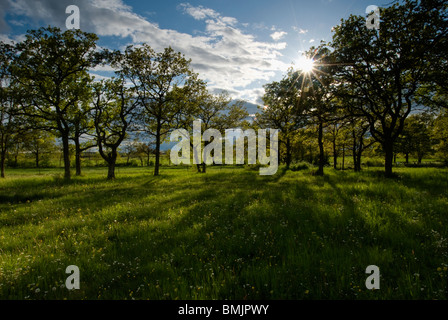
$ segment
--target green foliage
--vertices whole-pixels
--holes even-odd
[[[416,154],[418,159],[418,163],[421,163],[422,158],[433,150],[431,150],[432,141],[431,136],[431,132],[430,128],[433,127],[432,123],[433,121],[432,116],[428,114],[412,114],[407,120],[403,129],[403,132],[397,140],[397,151],[401,152],[407,155],[411,154]]]
[[[190,69],[190,60],[187,60],[182,53],[174,51],[171,47],[165,48],[162,52],[156,53],[147,43],[140,47],[128,46],[120,59],[115,62],[119,69],[120,74],[131,82],[134,88],[140,108],[139,117],[141,122],[141,126],[140,130],[143,130],[155,138],[155,151],[156,157],[154,175],[159,175],[159,162],[160,146],[165,136],[176,124],[175,120],[182,111],[182,103],[176,103],[179,98],[179,93],[184,90],[178,88],[183,86],[186,91],[191,83],[188,79],[194,75]]]
[[[397,2],[386,8],[381,9],[381,27],[378,34],[376,30],[366,30],[364,17],[351,15],[348,19],[342,20],[341,24],[335,27],[335,31],[331,45],[339,65],[337,76],[339,82],[338,95],[342,97],[354,114],[357,114],[369,122],[370,133],[376,141],[382,144],[385,155],[385,167],[386,175],[391,175],[394,144],[403,130],[406,118],[416,107],[420,90],[428,82],[434,82],[433,68],[437,65],[446,65],[446,56],[440,54],[440,50],[446,49],[446,35],[448,34],[446,8],[441,1],[432,2],[433,6],[427,7],[423,2],[405,1],[401,3]]]
[[[62,138],[63,146],[65,173],[65,178],[70,179],[70,169],[69,140],[73,127],[73,120],[77,118],[78,110],[78,103],[86,98],[90,78],[87,71],[98,62],[98,54],[95,50],[98,37],[92,33],[86,33],[79,30],[69,30],[62,32],[59,28],[48,27],[29,31],[26,35],[26,39],[15,46],[17,53],[13,60],[11,68],[13,79],[20,84],[17,88],[20,99],[21,114],[29,118],[35,127],[46,130],[58,135]]]
[[[447,299],[448,257],[447,229],[448,169],[397,167],[392,176],[392,155],[414,153],[420,163],[435,144],[436,155],[448,162],[448,116],[444,110],[434,121],[428,114],[413,114],[419,102],[438,111],[446,106],[447,58],[447,6],[443,1],[422,2],[409,0],[381,9],[381,33],[365,29],[365,16],[351,16],[336,27],[332,43],[312,48],[305,54],[316,61],[313,70],[305,73],[290,69],[282,80],[265,85],[264,105],[254,125],[247,123],[243,100],[233,103],[228,94],[210,94],[206,84],[190,68],[190,60],[170,47],[156,53],[149,45],[128,48],[123,52],[96,52],[97,35],[76,30],[64,31],[50,27],[29,31],[24,41],[13,47],[0,43],[0,143],[2,175],[7,154],[9,166],[29,165],[31,155],[35,155],[37,170],[7,169],[10,177],[0,180],[0,299],[408,299]],[[160,153],[160,146],[172,129],[182,127],[190,132],[193,119],[202,119],[202,129],[273,127],[280,129],[280,155],[288,165],[273,176],[258,176],[259,165],[211,166],[208,175],[197,175],[193,166],[170,167],[168,155]],[[87,175],[63,180],[59,169],[44,169],[39,161],[42,153],[56,153],[53,134],[62,139],[64,178],[70,178],[71,140],[75,141],[77,157],[86,146],[80,146],[80,135],[94,132],[101,157],[91,157]],[[355,171],[361,168],[361,153],[365,150],[374,156],[383,153],[385,162],[370,157],[362,163],[368,168],[359,173],[333,170],[322,176],[332,154],[337,169],[336,157],[352,155]],[[117,68],[116,78],[93,83],[87,70],[101,62]],[[372,264],[379,265],[382,275],[380,291],[365,290],[365,267]],[[73,264],[81,268],[81,290],[68,291],[64,287],[66,266]],[[144,131],[154,138],[154,144],[135,141],[126,148],[122,144],[131,129]],[[148,177],[144,162],[158,175],[161,164],[167,169],[161,177]],[[385,164],[387,179],[371,168]],[[376,150],[369,148],[374,141],[382,145]],[[49,165],[58,161],[49,157],[43,162]],[[108,181],[102,179],[107,169]],[[115,179],[115,166],[120,175]]]
[[[176,103],[181,103],[182,110],[176,122],[177,127],[187,130],[190,135],[190,144],[193,145],[193,123],[196,119],[201,121],[200,126],[202,133],[209,129],[214,129],[219,131],[223,137],[226,129],[235,128],[239,127],[244,129],[250,125],[245,119],[248,115],[247,111],[244,106],[244,102],[240,100],[233,101],[227,91],[223,91],[219,94],[213,94],[209,92],[204,81],[197,79],[195,75],[190,80],[189,86],[182,88],[176,92],[178,98]],[[206,164],[203,160],[201,164],[197,166],[198,172],[206,173]],[[201,142],[202,151],[213,140]],[[201,159],[197,159],[199,163]]]
[[[434,126],[432,134],[432,137],[437,141],[437,145],[435,147],[438,155],[448,164],[448,112],[444,111],[438,115],[434,122]]]
[[[305,170],[313,169],[314,167],[313,165],[309,163],[304,161],[299,161],[301,162],[295,162],[290,166],[290,170],[292,171],[296,171]]]
[[[384,161],[377,159],[368,159],[367,161],[366,159],[365,165],[368,167],[380,167],[384,166]]]
[[[0,42],[0,172],[1,170],[0,176],[5,178],[5,167],[6,157],[9,149],[13,147],[15,141],[20,134],[23,127],[23,118],[16,115],[19,108],[18,104],[16,102],[17,96],[15,91],[16,87],[15,83],[11,80],[11,61],[14,54],[14,48],[7,44]]]
[[[264,85],[265,93],[263,97],[264,108],[259,108],[260,112],[256,114],[256,124],[263,128],[275,128],[280,130],[279,135],[280,149],[279,151],[281,160],[283,158],[285,163],[288,165],[292,162],[292,144],[295,137],[298,133],[298,129],[304,126],[307,119],[305,115],[305,105],[302,100],[300,94],[300,90],[296,87],[294,78],[290,76],[286,76],[279,82],[274,82]]]
[[[115,166],[118,153],[118,148],[126,137],[128,128],[131,127],[135,117],[134,111],[138,105],[133,96],[133,90],[126,87],[125,82],[123,78],[113,79],[98,82],[93,85],[94,96],[95,96],[93,111],[93,115],[96,134],[96,138],[99,152],[103,159],[108,163],[109,169],[107,177],[110,179],[115,179]]]

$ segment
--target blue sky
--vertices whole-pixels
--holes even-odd
[[[314,45],[318,45],[321,40],[331,41],[331,28],[339,23],[341,18],[346,18],[351,14],[366,16],[365,10],[368,5],[384,6],[391,1],[357,0],[318,0],[312,1],[290,0],[218,0],[200,1],[196,0],[184,1],[98,0],[0,0],[0,40],[7,42],[21,40],[28,29],[32,29],[50,25],[57,26],[65,31],[65,21],[68,16],[64,11],[67,6],[73,4],[80,8],[81,30],[97,33],[100,38],[98,45],[112,49],[122,49],[128,45],[145,42],[158,51],[169,45],[185,54],[187,58],[191,58],[193,70],[206,80],[212,92],[228,91],[233,98],[243,99],[252,103],[260,104],[263,91],[262,85],[268,82],[279,80],[286,71],[300,56],[303,51]],[[97,68],[91,71],[97,78],[109,76],[111,70],[104,68]]]

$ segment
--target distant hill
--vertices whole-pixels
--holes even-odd
[[[250,116],[250,114],[254,114],[258,112],[259,112],[259,110],[256,104],[251,103],[247,102],[245,102],[245,106],[247,111],[249,114]]]
[[[249,102],[245,102],[244,105],[249,115],[252,115],[257,113],[258,112],[259,112],[257,105]],[[161,145],[161,151],[165,151],[170,149],[177,143],[175,142],[166,142]],[[252,120],[252,118],[250,117],[246,119],[248,120]],[[235,100],[231,102],[235,102],[237,100]]]

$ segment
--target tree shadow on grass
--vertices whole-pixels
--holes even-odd
[[[103,212],[107,215],[88,226],[93,249],[108,247],[95,257],[89,252],[66,254],[61,264],[79,264],[82,276],[82,291],[70,292],[66,290],[54,298],[81,298],[96,299],[101,291],[101,298],[118,299],[129,297],[131,291],[136,298],[167,299],[179,297],[184,299],[205,298],[222,298],[271,297],[270,292],[274,287],[276,297],[301,297],[298,287],[304,276],[299,271],[306,271],[309,265],[316,266],[308,271],[319,276],[321,243],[346,255],[349,250],[359,248],[354,244],[343,252],[342,237],[352,234],[348,229],[336,234],[338,226],[352,218],[363,220],[350,193],[340,185],[359,182],[359,176],[328,176],[318,180],[331,187],[321,192],[333,192],[343,205],[342,217],[331,217],[332,210],[321,212],[313,203],[319,204],[318,196],[308,183],[297,183],[288,187],[294,188],[288,195],[284,196],[289,178],[275,185],[283,175],[262,178],[255,172],[241,172],[236,174],[210,171],[204,175],[190,174],[175,180],[176,175],[167,175],[163,178],[150,176],[125,178],[121,182],[134,182],[131,186],[117,182],[79,193],[77,198],[60,199],[61,206],[71,208],[91,206],[91,210],[99,218]],[[48,284],[66,276],[62,270],[59,274],[48,273],[46,265],[52,266],[50,257],[46,256],[30,265],[34,272],[48,274]],[[303,251],[312,252],[311,247],[315,254],[307,261],[293,260],[293,256]],[[85,225],[82,221],[78,221],[65,231],[71,234],[79,233]],[[19,276],[16,287],[25,286],[31,279]],[[121,205],[121,209],[107,216],[109,210],[116,205]],[[304,201],[309,206],[303,210],[294,209]],[[363,232],[367,226],[361,225],[358,235],[369,237]],[[370,240],[364,240],[363,244],[378,245]],[[256,296],[251,286],[261,291]],[[318,238],[308,230],[316,231]],[[324,261],[329,267],[333,261]]]
[[[45,194],[39,193],[35,193],[27,195],[28,194],[18,194],[14,193],[9,195],[1,194],[0,197],[0,204],[17,204],[36,201],[41,200],[45,198]]]
[[[182,274],[184,282],[188,283],[189,273],[181,273],[184,268],[202,268],[203,263],[198,259],[211,259],[219,250],[232,260],[222,263],[228,265],[230,269],[216,270],[217,277],[225,274],[234,283],[228,283],[220,289],[212,289],[215,285],[199,275],[192,275],[191,285],[211,286],[206,289],[210,297],[244,297],[241,288],[231,296],[232,286],[247,281],[248,272],[238,260],[243,255],[255,262],[255,254],[264,249],[263,241],[250,245],[234,240],[231,233],[224,232],[224,225],[240,236],[250,237],[252,225],[245,226],[243,217],[247,214],[246,209],[255,198],[251,197],[251,192],[261,193],[259,199],[265,198],[271,190],[261,185],[256,174],[250,173],[235,174],[213,173],[207,176],[197,176],[192,179],[193,186],[185,182],[191,178],[180,179],[180,184],[170,185],[171,178],[167,178],[162,188],[154,182],[159,178],[142,178],[131,187],[127,188],[123,185],[112,190],[97,188],[79,194],[77,198],[59,199],[61,207],[76,208],[83,204],[90,204],[100,217],[99,210],[107,211],[115,205],[113,199],[116,194],[130,194],[128,198],[119,198],[118,204],[124,204],[129,201],[140,199],[141,203],[137,208],[124,206],[114,217],[110,216],[96,222],[87,228],[102,230],[108,225],[113,225],[111,230],[97,235],[91,241],[95,247],[108,247],[101,259],[90,257],[88,266],[86,263],[87,253],[78,253],[84,257],[81,262],[71,248],[60,264],[79,264],[82,274],[83,290],[74,293],[64,292],[62,297],[75,298],[86,297],[96,299],[101,288],[93,286],[106,286],[119,277],[121,281],[112,286],[118,293],[110,292],[109,298],[124,298],[127,290],[135,290],[144,277],[153,284],[158,278],[162,286],[170,286],[165,289],[173,294],[171,283]],[[112,262],[134,262],[137,256],[142,262],[142,271],[132,270],[138,280],[127,278],[127,268],[116,265]],[[31,269],[43,276],[54,268],[45,268],[46,264],[52,265],[49,257],[43,257],[30,265]],[[66,236],[86,232],[86,224],[77,220],[64,229]],[[33,280],[25,276],[22,281],[18,276],[16,287],[24,287]],[[46,276],[47,283],[53,283],[60,277],[51,273]],[[147,293],[142,297],[157,297],[157,292]],[[149,195],[153,200],[145,205],[144,197]],[[267,219],[270,215],[265,211],[259,218]],[[59,241],[70,242],[73,237],[64,237]],[[194,295],[183,292],[182,297],[194,297]],[[95,200],[101,195],[101,205]],[[52,241],[49,237],[47,245],[51,245]],[[207,253],[200,252],[206,249],[211,251]],[[273,217],[270,222],[276,221]]]

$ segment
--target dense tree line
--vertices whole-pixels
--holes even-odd
[[[325,130],[329,133],[333,146],[334,167],[339,154],[337,144],[346,146],[351,145],[354,167],[358,172],[361,168],[361,156],[363,151],[374,143],[380,144],[384,157],[386,176],[391,176],[394,157],[398,151],[405,154],[407,160],[410,153],[416,153],[419,163],[430,150],[433,143],[443,152],[445,142],[441,125],[446,117],[446,93],[448,38],[448,4],[444,1],[408,1],[401,4],[396,2],[389,7],[381,9],[381,27],[379,31],[365,28],[365,17],[352,15],[335,27],[332,41],[311,49],[305,54],[315,61],[314,70],[308,74],[291,69],[282,81],[265,85],[266,92],[264,99],[266,106],[259,115],[259,125],[278,125],[287,128],[281,132],[287,166],[291,160],[291,135],[314,128],[318,144],[319,157],[317,174],[322,175],[325,158],[323,139]]]
[[[19,137],[26,133],[36,138],[54,136],[61,139],[64,168],[64,177],[70,180],[71,174],[70,168],[71,140],[74,144],[76,174],[81,175],[81,153],[93,147],[97,148],[100,155],[107,163],[109,168],[107,178],[115,178],[115,167],[119,149],[125,139],[129,138],[131,132],[140,137],[145,134],[153,137],[154,147],[139,141],[139,152],[148,155],[155,153],[155,163],[154,176],[159,174],[160,146],[170,131],[180,126],[189,127],[188,121],[199,118],[206,124],[236,125],[248,115],[239,102],[235,104],[225,95],[214,96],[208,92],[205,83],[192,72],[189,61],[180,53],[169,47],[161,52],[156,52],[146,44],[140,47],[129,46],[124,52],[97,49],[95,34],[74,30],[62,32],[59,28],[49,27],[29,31],[24,41],[13,46],[1,43],[2,58],[0,62],[1,80],[1,127],[1,171],[3,177],[7,152],[20,143]],[[92,68],[101,64],[107,64],[114,68],[116,74],[111,79],[97,81],[87,72]],[[35,145],[30,151],[38,152]],[[36,154],[36,166],[40,157]]]
[[[280,156],[288,169],[294,160],[307,160],[318,165],[317,174],[322,176],[330,154],[333,158],[333,167],[338,168],[338,159],[351,155],[355,172],[361,170],[362,156],[366,150],[378,149],[384,155],[385,176],[392,176],[394,156],[401,152],[409,162],[409,155],[416,156],[419,163],[428,153],[435,152],[444,160],[448,161],[447,71],[448,8],[445,1],[407,1],[381,8],[381,30],[368,30],[365,25],[365,17],[352,15],[335,27],[332,41],[312,48],[304,54],[314,61],[313,71],[307,72],[291,67],[282,79],[265,85],[264,105],[252,123],[245,121],[248,115],[241,101],[233,102],[227,94],[214,95],[209,92],[206,85],[192,69],[188,58],[169,47],[157,53],[147,44],[127,47],[123,52],[104,50],[97,47],[97,35],[79,30],[63,31],[53,26],[29,31],[24,41],[13,45],[0,43],[0,165],[3,178],[7,155],[23,147],[34,155],[38,167],[40,156],[56,137],[61,141],[65,178],[71,179],[71,153],[75,154],[76,175],[81,175],[81,154],[94,147],[108,165],[108,178],[114,179],[118,150],[133,147],[148,164],[150,155],[155,154],[154,175],[159,175],[161,145],[173,129],[183,128],[192,133],[193,120],[200,119],[202,130],[213,128],[222,131],[230,127],[279,128]],[[110,80],[96,81],[88,72],[96,66],[108,64],[116,71]],[[197,172],[206,172],[206,164],[197,164]],[[124,146],[123,142],[133,136],[135,140]],[[144,142],[149,136],[151,143]]]

